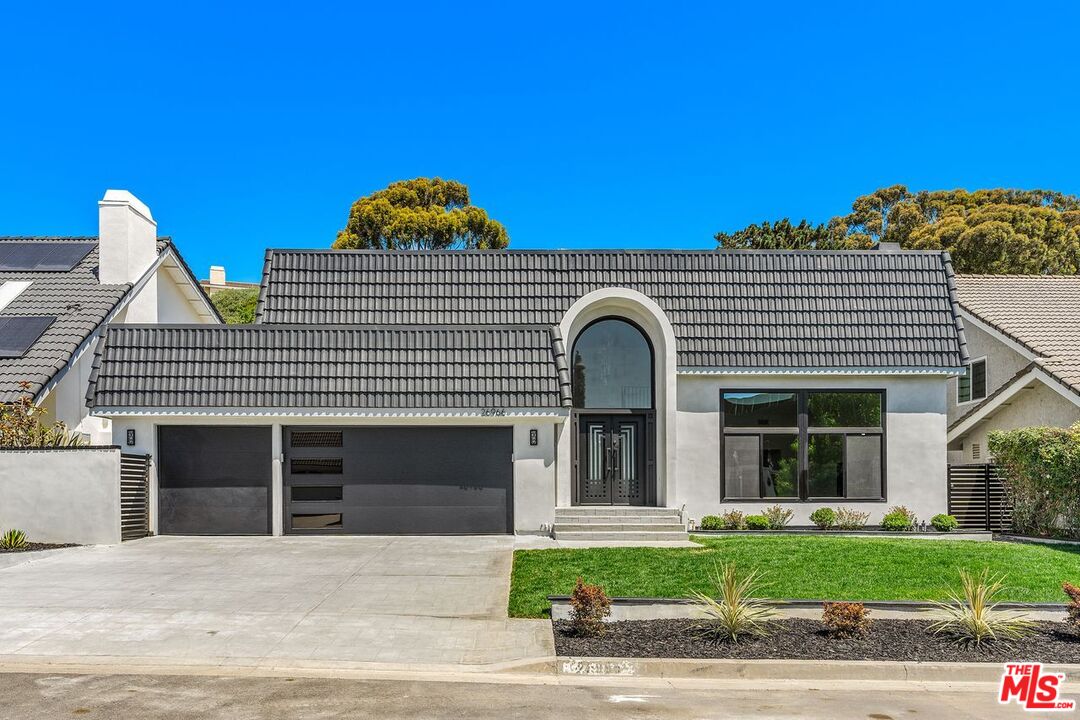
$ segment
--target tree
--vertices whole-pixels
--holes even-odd
[[[721,247],[805,249],[852,249],[872,247],[877,242],[895,242],[908,249],[949,250],[957,270],[962,273],[1071,274],[1080,272],[1080,198],[1055,191],[1005,189],[930,191],[911,192],[903,185],[893,185],[855,199],[850,214],[833,218],[827,225],[812,225],[805,220],[795,227],[786,219],[771,225],[767,222],[732,233],[719,233],[716,237]]]
[[[467,186],[459,182],[437,178],[417,178],[393,183],[386,188],[359,199],[352,205],[346,227],[339,232],[333,245],[334,249],[501,249],[510,244],[504,225],[489,218],[483,209],[471,204]]]
[[[825,250],[848,249],[856,249],[862,246],[861,241],[849,239],[844,231],[829,225],[813,225],[804,219],[797,225],[793,225],[788,217],[773,223],[766,221],[759,225],[753,224],[743,229],[730,233],[719,232],[715,236],[719,247],[734,249],[771,249],[794,250],[819,249]]]
[[[258,299],[258,289],[251,288],[221,290],[211,296],[211,301],[227,324],[248,324],[253,322]]]

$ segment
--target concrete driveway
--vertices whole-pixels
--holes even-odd
[[[306,667],[348,667],[363,663],[484,665],[554,654],[549,622],[507,619],[506,606],[514,540],[510,537],[367,537],[231,538],[157,537],[116,546],[73,549],[34,562],[0,570],[0,662],[152,663],[163,664]]]

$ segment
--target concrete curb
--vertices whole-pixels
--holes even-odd
[[[951,691],[992,692],[1000,682],[1003,666],[998,663],[935,663],[803,660],[719,660],[547,657],[473,666],[376,663],[272,662],[238,659],[217,663],[211,659],[178,661],[159,658],[111,657],[17,657],[0,655],[0,674],[77,675],[123,675],[276,678],[312,678],[535,685],[539,684],[644,687],[718,687],[763,691],[772,688],[835,689],[843,686],[889,688],[905,693],[915,688],[948,687]],[[1047,670],[1066,674],[1066,691],[1075,693],[1080,677],[1080,665],[1046,665]]]
[[[712,537],[777,536],[855,537],[860,538],[934,540],[946,540],[984,542],[989,542],[995,539],[991,531],[982,531],[960,530],[947,532],[933,531],[904,531],[900,532],[876,530],[854,530],[850,531],[836,530],[825,531],[812,528],[787,528],[778,530],[689,530],[691,536]]]
[[[934,682],[995,683],[1000,680],[1003,670],[1002,663],[935,663],[867,661],[787,660],[727,660],[560,657],[556,669],[559,675],[640,677],[647,678],[683,678],[721,680],[771,680],[869,682]],[[1080,682],[1080,665],[1076,664],[1045,665],[1046,670],[1065,674],[1068,683]]]

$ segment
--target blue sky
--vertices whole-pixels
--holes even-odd
[[[1080,194],[1080,66],[1075,43],[1080,11],[1068,4],[938,3],[927,4],[709,4],[459,3],[302,4],[246,3],[21,3],[5,8],[0,37],[0,234],[96,234],[96,202],[107,187],[129,189],[151,206],[162,233],[172,235],[200,277],[211,264],[226,264],[231,279],[257,280],[265,247],[327,247],[345,221],[350,202],[397,179],[436,175],[468,183],[475,203],[508,226],[512,247],[714,247],[713,233],[783,216],[823,221],[846,210],[855,196],[895,182],[914,188],[1045,187]]]

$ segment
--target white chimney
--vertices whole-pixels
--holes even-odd
[[[103,284],[135,283],[156,259],[157,226],[148,207],[128,191],[109,189],[99,203],[99,282]]]
[[[210,266],[209,277],[209,284],[215,286],[226,286],[226,274],[224,266]]]

